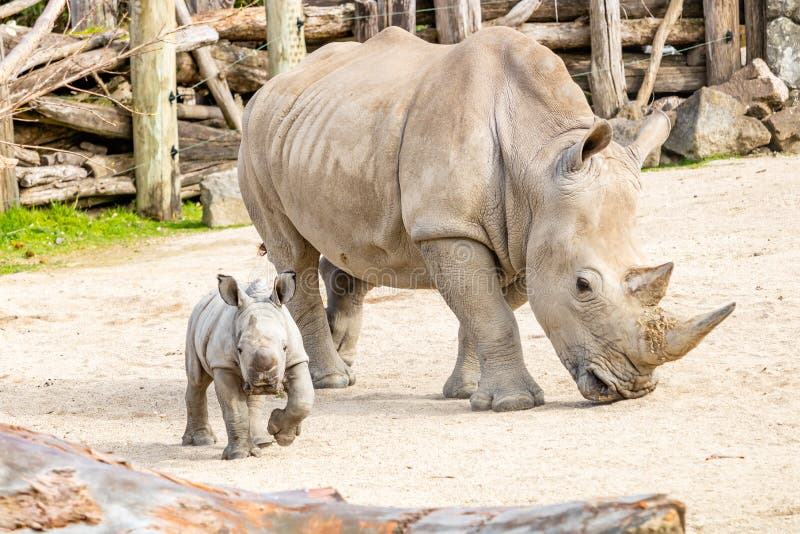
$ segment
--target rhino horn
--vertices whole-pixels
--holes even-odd
[[[644,267],[633,269],[628,273],[625,283],[630,293],[640,301],[644,306],[653,306],[657,305],[666,293],[673,267],[673,263],[669,262],[655,267]]]
[[[672,126],[671,120],[667,114],[660,110],[656,110],[645,118],[635,141],[626,147],[635,164],[640,168],[649,154],[664,143],[669,136]]]
[[[661,361],[673,361],[681,358],[701,342],[703,338],[732,313],[735,307],[735,303],[731,303],[721,308],[708,314],[701,314],[672,329],[667,333],[661,356]]]

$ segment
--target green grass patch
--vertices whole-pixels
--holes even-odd
[[[727,159],[738,159],[743,157],[741,155],[733,154],[724,154],[720,155],[716,155],[710,156],[701,160],[693,160],[685,158],[679,161],[651,168],[642,169],[642,172],[652,172],[666,169],[677,168],[698,168],[712,161]]]
[[[84,249],[95,248],[137,239],[161,236],[184,232],[207,230],[201,221],[202,209],[198,202],[184,202],[181,220],[166,222],[160,222],[142,218],[135,214],[130,207],[118,206],[106,209],[94,216],[66,204],[54,204],[45,208],[29,208],[15,207],[0,215],[0,275],[35,269],[44,264],[58,264],[59,257]]]

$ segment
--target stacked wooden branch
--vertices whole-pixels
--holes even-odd
[[[573,532],[653,532],[679,534],[685,530],[685,507],[681,502],[659,495],[531,507],[457,508],[394,508],[348,504],[333,488],[265,494],[198,484],[134,465],[117,457],[22,428],[0,424],[0,469],[4,474],[0,484],[0,530],[48,530],[67,527],[84,532],[124,532],[141,530],[167,532],[425,532],[466,531],[478,533],[499,532],[550,532],[554,534]]]
[[[118,28],[87,35],[71,35],[0,23],[0,38],[4,50],[9,51],[25,46],[25,56],[11,63],[0,63],[6,74],[8,97],[0,100],[0,117],[14,117],[14,144],[2,155],[5,169],[13,173],[19,188],[19,200],[22,205],[33,206],[58,201],[77,201],[79,205],[93,205],[130,197],[135,194],[132,148],[132,112],[127,59],[139,51],[130,49],[127,33]],[[182,87],[177,92],[187,98],[175,103],[180,121],[180,164],[183,198],[199,195],[199,183],[205,174],[235,167],[240,133],[227,128],[222,110],[210,99],[194,98],[201,90]],[[219,35],[212,26],[191,24],[161,37],[174,41],[179,52],[178,76],[180,85],[197,84],[201,77],[188,52],[207,46],[220,71],[224,69],[238,92],[252,93],[266,81],[267,62],[263,54],[225,42],[218,44]],[[241,103],[232,98],[227,104],[241,112]]]

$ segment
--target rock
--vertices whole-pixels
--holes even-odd
[[[780,17],[767,24],[767,63],[772,71],[791,88],[796,88],[800,87],[800,47],[800,24],[795,23],[787,17]]]
[[[201,201],[203,208],[202,222],[209,227],[218,227],[247,224],[251,224],[250,218],[242,199],[238,182],[237,169],[232,169],[209,174],[200,182]]]
[[[764,123],[771,133],[772,137],[771,147],[776,150],[789,153],[800,154],[800,107],[791,107],[775,113],[766,119]]]
[[[612,128],[613,132],[612,137],[614,141],[623,146],[631,144],[636,139],[644,119],[637,120],[633,120],[617,117],[608,120]],[[661,151],[659,147],[652,151],[645,159],[643,166],[644,168],[655,167],[659,165]]]
[[[756,58],[749,64],[739,70],[725,83],[713,86],[711,88],[731,95],[747,106],[757,102],[762,102],[768,105],[773,109],[779,108],[788,98],[789,91],[785,83],[771,72],[766,63],[761,58]]]
[[[784,104],[784,108],[796,107],[800,106],[800,89],[794,89],[789,92],[789,97]]]
[[[705,87],[697,91],[676,109],[676,122],[670,135],[663,147],[692,160],[699,160],[713,155],[732,154],[745,154],[760,146],[768,144],[771,138],[770,133],[764,125],[757,119],[745,116],[746,108],[739,100],[723,92]]]
[[[755,102],[750,104],[747,108],[746,115],[749,117],[753,117],[757,119],[762,120],[769,116],[772,112],[770,106],[762,102]]]
[[[767,0],[766,5],[767,20],[774,19],[780,17],[787,17],[800,24],[800,0]]]

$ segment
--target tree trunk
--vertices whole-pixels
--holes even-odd
[[[304,59],[306,54],[304,32],[304,18],[302,0],[266,0],[265,4],[266,8],[267,31],[265,37],[270,43],[268,47],[269,59],[269,75],[272,77],[283,72],[287,71]]]
[[[707,81],[709,85],[717,85],[725,82],[741,67],[741,61],[739,31],[739,17],[738,0],[704,0],[705,19],[705,35],[708,42],[707,49]]]
[[[480,0],[434,0],[436,27],[438,34],[438,41],[442,44],[455,44],[481,29],[481,5]]]
[[[535,39],[541,44],[555,50],[560,50],[591,47],[591,37],[590,24],[580,21],[562,23],[527,23],[520,26],[520,31]],[[647,18],[647,19],[621,20],[621,39],[623,47],[634,46],[644,46],[652,43],[655,34],[662,21],[658,19]],[[683,18],[674,24],[666,40],[666,44],[677,46],[696,44],[704,41],[705,34],[704,23],[702,19],[691,19]]]
[[[615,117],[617,113],[627,102],[627,98],[624,71],[622,60],[621,26],[619,0],[591,0],[590,4],[591,52],[592,61],[590,83],[594,113],[601,117],[608,118]]]
[[[117,24],[117,17],[119,6],[119,0],[69,0],[70,12],[70,27],[75,30],[79,31],[98,27],[105,28],[114,28]]]
[[[260,493],[203,485],[134,465],[115,456],[18,427],[0,424],[0,468],[5,473],[0,482],[0,530],[32,529],[45,530],[66,527],[85,532],[132,532],[143,531],[176,532],[424,532],[467,531],[479,534],[510,532],[547,532],[553,534],[584,532],[658,532],[662,534],[683,533],[685,526],[685,506],[680,502],[658,495],[542,506],[475,508],[392,508],[348,504],[333,488],[275,493]]]
[[[757,58],[766,59],[766,26],[767,22],[766,11],[766,0],[744,0],[744,5],[746,36],[746,49],[747,53],[746,58],[748,64]]]
[[[19,203],[18,183],[15,175],[13,147],[14,139],[13,119],[10,113],[5,115],[0,111],[0,213],[5,212],[11,207]],[[7,80],[0,80],[0,109],[8,108],[10,104]],[[0,41],[0,61],[5,57],[3,45]]]
[[[355,0],[355,18],[353,22],[353,33],[356,41],[361,42],[365,42],[379,32],[378,5],[376,0]]]
[[[180,185],[178,170],[178,158],[175,152],[178,143],[176,109],[169,96],[175,91],[176,81],[175,46],[166,39],[160,39],[146,47],[144,52],[131,57],[131,77],[133,97],[133,106],[137,111],[133,118],[133,132],[137,202],[137,209],[140,214],[160,220],[172,220],[178,218],[181,212]],[[175,5],[173,0],[132,0],[131,5],[131,42],[133,47],[152,42],[175,28]]]
[[[386,0],[387,8],[387,25],[400,27],[413,34],[415,33],[416,27],[416,0]]]

